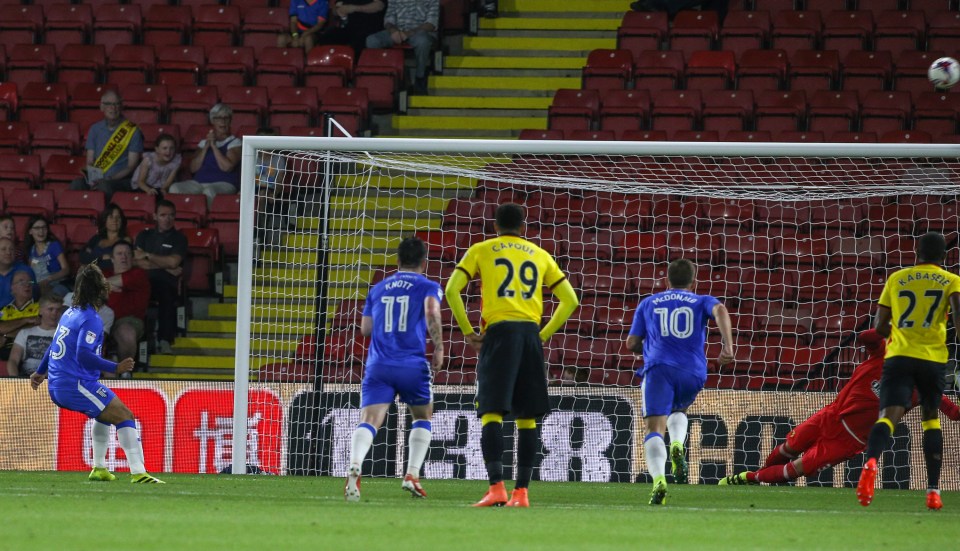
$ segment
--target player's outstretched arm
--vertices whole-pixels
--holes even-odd
[[[468,319],[461,294],[469,282],[467,275],[457,268],[453,273],[447,282],[444,293],[448,304],[454,317],[464,336],[472,335],[475,331]]]
[[[727,309],[722,303],[716,305],[713,310],[713,316],[721,333],[722,343],[722,348],[718,358],[718,364],[723,365],[728,364],[734,360],[734,354],[732,328],[732,323]]]
[[[444,344],[442,330],[441,319],[440,302],[438,298],[434,296],[429,296],[425,298],[425,313],[427,330],[434,345],[432,360],[431,364],[434,371],[438,371],[443,367],[444,361]]]
[[[948,398],[946,396],[942,396],[941,403],[939,409],[945,416],[954,421],[960,421],[960,407]]]
[[[564,279],[552,289],[553,293],[560,301],[552,316],[548,322],[540,331],[540,338],[545,343],[569,318],[579,305],[579,299],[574,289],[567,279]]]

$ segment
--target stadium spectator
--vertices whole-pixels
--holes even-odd
[[[0,237],[0,304],[5,305],[9,303],[13,298],[11,289],[11,285],[14,275],[20,271],[25,271],[29,274],[31,282],[35,280],[34,272],[25,264],[15,259],[15,247],[13,241],[7,238]]]
[[[161,195],[167,193],[173,183],[181,164],[182,158],[177,149],[176,139],[170,134],[162,133],[156,139],[154,151],[145,153],[142,160],[134,172],[132,178],[132,190],[139,190],[152,195]]]
[[[20,242],[16,234],[16,225],[12,216],[8,214],[5,214],[0,216],[0,239],[5,238],[10,240],[15,246],[15,258],[18,261],[22,260],[22,251],[16,245]]]
[[[47,294],[40,298],[38,311],[39,325],[27,327],[19,331],[15,338],[7,364],[7,369],[10,376],[28,377],[36,371],[44,354],[52,341],[63,304],[62,300],[57,295]]]
[[[22,271],[17,271],[13,276],[11,285],[12,293],[12,299],[0,309],[0,360],[8,360],[15,338],[21,329],[39,324],[39,305],[33,300],[33,282],[29,273]]]
[[[117,477],[106,468],[106,458],[110,437],[109,425],[115,425],[118,441],[126,456],[132,483],[164,483],[146,472],[139,432],[132,413],[116,396],[112,390],[97,381],[102,371],[121,373],[132,371],[134,364],[132,358],[124,358],[118,364],[101,358],[96,354],[102,347],[104,337],[102,323],[95,312],[107,301],[108,285],[97,265],[89,264],[81,267],[77,274],[75,300],[61,318],[56,331],[59,335],[47,350],[36,372],[30,376],[31,387],[36,390],[49,375],[48,390],[53,401],[60,408],[79,412],[95,420],[91,428],[93,471],[87,476],[90,481],[114,481]]]
[[[104,333],[108,335],[110,333],[115,320],[115,314],[112,308],[104,303],[97,312],[102,322]],[[63,311],[69,308],[65,305],[71,304],[73,299],[74,293],[70,291],[63,299],[63,305],[61,311],[61,316]],[[115,375],[105,371],[104,375],[111,375],[115,377]]]
[[[471,245],[446,284],[445,294],[452,312],[468,343],[479,352],[476,403],[482,427],[480,445],[490,483],[487,493],[474,507],[502,506],[529,507],[528,489],[540,444],[536,421],[550,410],[542,346],[566,321],[580,303],[575,291],[551,255],[523,237],[525,212],[519,204],[506,203],[495,209],[495,226],[497,237]],[[516,416],[517,438],[517,464],[515,488],[508,500],[503,480],[503,417],[508,413]],[[481,275],[482,321],[483,334],[477,334],[467,316],[461,294],[471,279]],[[548,323],[541,330],[543,286],[547,286],[560,300]],[[486,274],[497,274],[496,279]]]
[[[283,48],[287,47],[302,48],[308,53],[315,45],[317,37],[327,24],[329,12],[329,3],[324,0],[291,0],[289,11],[290,20],[289,33],[282,33],[277,36],[277,46]]]
[[[387,6],[384,18],[384,29],[369,36],[366,41],[366,48],[387,48],[407,43],[413,48],[416,61],[416,65],[413,92],[419,94],[427,94],[427,77],[429,69],[431,52],[438,38],[437,32],[439,21],[439,0],[391,0]]]
[[[401,487],[417,499],[427,496],[419,481],[419,474],[431,441],[432,394],[431,389],[431,370],[438,371],[445,361],[440,309],[442,294],[440,286],[423,275],[427,261],[427,249],[425,243],[414,236],[403,240],[397,248],[399,271],[374,285],[367,297],[361,322],[361,335],[371,338],[361,389],[360,421],[353,434],[345,493],[346,501],[359,501],[362,464],[396,396],[409,406],[413,421],[408,439],[409,454],[407,470]],[[428,362],[425,352],[428,332],[434,344],[432,362]],[[403,308],[394,308],[393,304],[402,304]]]
[[[785,441],[774,448],[766,459],[762,468],[757,471],[740,473],[720,479],[719,485],[734,485],[789,482],[800,477],[809,476],[832,466],[846,461],[861,453],[879,411],[879,400],[875,392],[880,383],[886,346],[883,337],[873,328],[858,334],[858,342],[868,355],[867,359],[855,368],[853,375],[832,402],[789,432]],[[960,420],[960,408],[944,396],[939,408],[952,420]],[[912,407],[918,403],[914,398]]]
[[[232,134],[231,126],[233,110],[227,104],[219,103],[210,110],[209,117],[212,127],[205,138],[199,142],[198,150],[192,159],[189,167],[194,179],[173,183],[169,189],[170,193],[185,194],[203,194],[207,196],[208,208],[217,194],[234,194],[238,192],[240,183],[241,140]]]
[[[29,218],[27,226],[27,234],[24,240],[23,249],[23,257],[29,259],[30,266],[34,273],[41,295],[52,292],[63,298],[69,291],[65,283],[70,274],[70,267],[67,261],[63,244],[50,232],[49,223],[43,215],[34,215]]]
[[[339,0],[334,6],[333,14],[339,19],[339,23],[316,37],[316,45],[335,44],[348,45],[352,47],[357,58],[366,46],[367,37],[383,29],[384,11],[386,6],[383,0]]]
[[[174,204],[167,200],[159,200],[155,208],[156,228],[145,229],[136,237],[134,255],[134,265],[147,271],[150,283],[152,299],[158,302],[158,350],[163,353],[172,353],[172,345],[175,340],[177,329],[177,306],[180,294],[180,281],[183,271],[183,264],[187,251],[187,240],[185,235],[174,227],[176,209]]]
[[[941,233],[929,232],[917,239],[916,251],[917,265],[899,270],[889,276],[879,299],[876,318],[876,328],[879,334],[891,339],[886,351],[879,391],[880,417],[872,427],[867,442],[866,461],[857,486],[857,497],[862,506],[869,506],[874,496],[878,457],[888,446],[893,431],[909,406],[914,388],[919,394],[923,434],[922,439],[928,480],[926,506],[934,511],[943,507],[939,488],[943,442],[938,410],[946,383],[945,374],[949,354],[946,342],[948,308],[952,311],[954,326],[960,328],[960,276],[943,269],[941,265],[946,256],[946,240]]]
[[[136,357],[138,343],[144,336],[145,322],[151,291],[149,276],[146,271],[133,265],[133,246],[127,242],[119,241],[114,245],[112,253],[113,268],[104,273],[111,290],[106,304],[114,311],[115,321],[110,334],[117,346],[117,354],[119,358]]]
[[[139,163],[143,152],[143,136],[137,125],[122,116],[122,100],[115,91],[107,91],[102,95],[100,108],[105,119],[93,124],[87,134],[85,176],[74,180],[69,189],[95,189],[103,191],[108,202],[115,191],[130,190],[132,173]]]
[[[99,216],[97,233],[90,238],[85,247],[80,253],[80,261],[85,264],[93,262],[97,262],[102,269],[112,267],[111,255],[113,247],[117,242],[123,241],[133,243],[133,238],[127,234],[127,219],[123,211],[118,205],[110,203]]]
[[[697,268],[688,259],[677,259],[670,263],[667,270],[669,289],[645,298],[638,306],[626,342],[626,348],[643,355],[642,379],[643,413],[645,424],[644,454],[653,482],[650,505],[665,504],[667,487],[664,469],[668,455],[662,434],[668,431],[671,439],[670,456],[675,483],[686,483],[688,476],[684,445],[688,428],[687,410],[706,383],[707,361],[704,350],[707,326],[710,319],[715,319],[723,340],[718,362],[723,365],[732,361],[734,357],[731,321],[726,307],[712,295],[695,295]]]

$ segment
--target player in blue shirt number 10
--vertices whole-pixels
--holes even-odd
[[[102,358],[103,324],[97,312],[106,302],[109,295],[109,287],[103,274],[95,264],[81,266],[77,274],[73,301],[71,306],[61,317],[53,339],[37,370],[30,378],[31,387],[36,391],[47,378],[49,395],[54,403],[60,408],[82,413],[95,420],[92,429],[93,468],[88,478],[92,481],[114,481],[117,477],[106,468],[106,456],[110,436],[109,425],[115,425],[118,440],[128,460],[132,483],[164,483],[146,472],[139,433],[132,412],[120,401],[112,390],[99,382],[100,373],[104,371],[122,374],[133,370],[134,362],[133,358],[126,358],[117,363]]]
[[[649,504],[658,505],[665,503],[667,489],[665,473],[667,454],[663,434],[668,431],[671,442],[670,456],[675,483],[687,483],[687,469],[684,444],[687,434],[687,410],[706,383],[707,363],[705,351],[706,327],[711,318],[716,321],[722,337],[722,349],[717,360],[722,366],[734,360],[731,323],[728,311],[718,299],[708,295],[697,295],[692,291],[696,285],[696,267],[690,260],[679,259],[670,263],[667,274],[669,289],[646,298],[638,306],[626,343],[627,348],[643,355],[642,379],[642,401],[646,430],[644,454],[654,485]]]

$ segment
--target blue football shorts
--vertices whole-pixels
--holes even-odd
[[[84,381],[76,380],[75,384],[65,381],[58,385],[49,387],[49,393],[52,400],[58,407],[82,413],[91,418],[97,418],[107,406],[116,396],[113,391],[97,381]]]
[[[687,409],[694,401],[699,392],[703,389],[706,379],[700,375],[680,370],[672,366],[664,365],[653,365],[646,368],[642,385],[642,413],[644,418],[654,416],[666,416],[673,412]]]
[[[367,364],[361,387],[361,408],[366,406],[393,402],[395,396],[399,395],[401,401],[412,406],[426,405],[432,402],[432,396],[431,377],[429,365],[425,362],[420,366],[388,366],[372,364]]]

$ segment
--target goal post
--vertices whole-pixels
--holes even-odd
[[[860,357],[852,337],[868,324],[877,293],[890,269],[911,264],[913,238],[930,228],[946,233],[951,247],[948,269],[957,271],[957,196],[960,191],[960,146],[920,144],[826,144],[367,139],[252,136],[244,138],[241,185],[241,229],[238,267],[232,471],[240,475],[256,458],[258,421],[268,414],[261,401],[279,402],[283,418],[269,424],[283,443],[282,464],[266,466],[279,473],[341,475],[358,406],[359,383],[365,349],[355,330],[368,286],[395,268],[394,250],[402,237],[418,233],[429,242],[428,276],[442,283],[468,245],[491,234],[493,207],[508,199],[526,205],[529,238],[554,253],[581,296],[582,307],[545,347],[555,412],[543,421],[544,448],[537,476],[544,480],[645,480],[639,388],[633,373],[640,362],[621,347],[639,298],[662,288],[666,262],[682,255],[698,263],[698,292],[719,295],[730,307],[739,341],[737,362],[722,370],[711,364],[707,388],[691,410],[691,480],[709,481],[756,464],[788,429],[828,403]],[[433,379],[436,404],[434,440],[424,468],[426,477],[483,478],[471,409],[476,357],[464,346],[455,322],[444,326],[448,365]],[[912,487],[923,482],[914,411],[885,462],[884,483]],[[402,415],[378,435],[370,459],[378,475],[396,475],[405,461],[405,421]],[[281,174],[273,190],[258,189],[257,174],[272,162]],[[851,477],[838,469],[807,483],[845,484]],[[960,431],[945,421],[947,449],[960,452]],[[480,298],[468,287],[467,311],[476,321]],[[718,336],[711,330],[707,350],[715,359]],[[945,471],[944,488],[960,488]],[[553,308],[545,293],[545,314]]]

